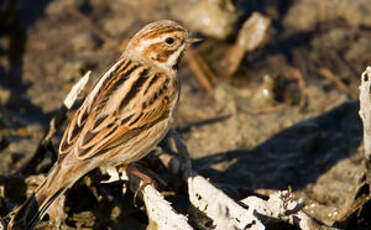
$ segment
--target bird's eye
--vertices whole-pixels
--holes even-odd
[[[170,37],[167,37],[165,40],[165,42],[169,45],[173,44],[174,42],[174,38]]]

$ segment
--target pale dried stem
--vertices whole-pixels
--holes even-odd
[[[162,195],[151,185],[147,185],[144,189],[142,193],[144,202],[146,207],[147,213],[149,220],[149,226],[147,226],[147,229],[168,229],[191,230],[193,229],[188,223],[187,217],[181,214],[176,213],[172,208],[170,203],[164,199]]]
[[[182,159],[175,157],[175,156],[171,159],[161,158],[166,159],[165,164],[172,162],[173,166],[178,164],[179,168],[171,167],[177,170],[173,173],[179,174],[178,170],[180,169],[184,170],[182,174],[185,181],[187,181],[189,198],[193,206],[204,213],[214,221],[215,229],[245,229],[249,226],[249,229],[264,229],[263,224],[253,215],[253,209],[245,209],[230,198],[222,191],[213,186],[212,184],[192,170],[190,155],[186,147],[177,133],[173,129],[170,134],[177,151]],[[180,162],[175,164],[175,162],[180,160]]]
[[[360,107],[359,114],[361,118],[363,126],[363,139],[365,162],[364,160],[366,171],[365,169],[364,175],[360,176],[365,179],[361,180],[355,193],[356,194],[352,205],[347,211],[338,218],[338,222],[343,222],[360,210],[361,210],[364,205],[370,201],[371,197],[369,191],[369,187],[371,183],[371,159],[370,161],[371,153],[371,66],[368,66],[361,76],[360,95],[359,94]]]
[[[266,201],[254,196],[250,196],[240,201],[245,204],[249,207],[253,207],[259,214],[261,221],[265,224],[271,223],[278,220],[286,222],[296,226],[304,230],[316,230],[320,229],[327,230],[335,230],[336,228],[326,226],[316,221],[301,210],[304,206],[304,202],[301,200],[296,201],[293,197],[293,194],[287,191],[279,191],[275,193],[270,195],[268,200]]]
[[[64,101],[64,104],[69,111],[75,103],[77,99],[82,92],[85,86],[88,82],[90,78],[91,72],[90,70],[85,73],[85,74],[72,88],[66,97]]]
[[[361,82],[359,99],[360,101],[360,107],[359,114],[362,120],[363,126],[363,134],[364,150],[365,158],[370,161],[371,151],[371,66],[370,66],[366,68],[366,70],[362,73],[361,78]]]
[[[293,199],[293,194],[286,191],[280,191],[270,196],[269,200],[265,201],[257,197],[249,197],[240,201],[249,207],[245,208],[226,195],[222,190],[218,189],[207,180],[193,171],[179,173],[180,170],[191,170],[191,166],[186,166],[183,164],[190,164],[190,159],[188,151],[186,147],[182,142],[179,135],[175,131],[171,131],[171,136],[174,140],[174,144],[180,156],[163,153],[159,157],[163,164],[175,175],[183,175],[183,179],[187,178],[188,190],[190,201],[192,205],[212,219],[216,229],[266,229],[265,224],[274,222],[283,221],[297,226],[304,230],[325,229],[336,229],[321,224],[317,222],[312,218],[302,211],[303,203],[301,200],[297,201]],[[260,216],[258,220],[257,216]]]
[[[215,225],[215,229],[257,229],[265,229],[264,226],[254,214],[254,208],[250,206],[247,210],[235,202],[221,190],[214,187],[211,183],[201,176],[197,175],[189,178],[187,182],[190,201],[197,209],[204,213],[213,220],[213,225]]]
[[[242,60],[246,53],[251,51],[257,48],[261,44],[265,37],[268,29],[272,21],[267,17],[259,13],[254,12],[245,22],[239,32],[237,39],[235,43],[229,50],[226,54],[221,63],[221,70],[225,76],[231,77],[237,70]]]
[[[151,184],[145,186],[141,193],[146,209],[147,215],[149,219],[149,223],[146,229],[157,229],[161,230],[170,229],[182,229],[189,230],[193,229],[188,223],[187,217],[181,214],[176,213],[176,212],[172,207],[170,202],[166,201],[161,193]],[[121,167],[106,168],[106,172],[111,176],[109,180],[103,183],[108,183],[120,180],[129,180],[129,188],[133,193],[142,185],[143,181],[138,177],[132,174],[125,170],[126,166]],[[126,191],[126,187],[123,188],[123,193],[127,192]]]

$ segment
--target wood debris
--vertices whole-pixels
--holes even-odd
[[[363,124],[363,139],[365,151],[365,158],[370,161],[371,153],[371,66],[369,66],[362,74],[361,79],[360,94],[359,98],[360,102],[360,107],[359,114],[362,120]]]
[[[267,31],[271,23],[271,19],[259,13],[254,12],[243,25],[239,32],[237,39],[234,45],[230,49],[225,56],[221,63],[221,72],[226,76],[231,77],[237,70],[242,60],[246,53],[251,51],[257,48],[261,44],[265,37]]]
[[[215,79],[216,79],[215,75],[202,58],[190,49],[185,53],[185,59],[191,69],[195,75],[197,79],[201,84],[209,93],[212,92],[213,88],[214,88],[213,83],[215,83]]]
[[[273,220],[276,222],[285,222],[297,226],[304,230],[325,229],[337,229],[326,226],[320,223],[302,211],[304,204],[302,200],[296,201],[291,192],[284,191],[280,191],[270,196],[268,202],[258,197],[248,197],[240,202],[247,206],[240,205],[228,196],[221,190],[217,188],[205,178],[192,171],[188,150],[181,140],[178,134],[171,132],[173,142],[180,156],[163,153],[158,156],[159,158],[169,171],[176,175],[180,175],[183,179],[187,181],[189,198],[192,205],[212,219],[215,229],[266,229],[266,224],[271,224]]]

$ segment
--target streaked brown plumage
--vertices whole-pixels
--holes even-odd
[[[35,191],[33,195],[19,208],[11,220],[8,229],[32,229],[42,218],[56,199],[75,183],[81,177],[90,171],[101,166],[112,166],[120,164],[129,164],[143,157],[161,141],[169,129],[172,119],[172,114],[179,98],[180,85],[175,73],[183,53],[191,41],[186,30],[175,22],[168,20],[162,20],[147,25],[132,38],[124,52],[119,59],[102,77],[87,97],[82,105],[76,112],[65,132],[59,147],[59,158],[46,179]]]

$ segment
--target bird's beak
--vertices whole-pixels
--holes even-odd
[[[199,42],[203,40],[202,38],[192,37],[191,37],[187,39],[187,42],[189,45],[194,43]]]

